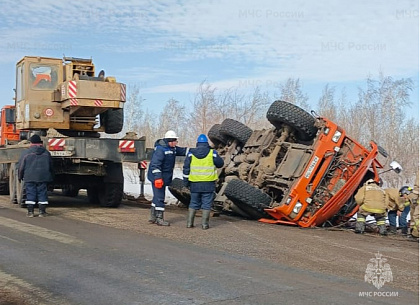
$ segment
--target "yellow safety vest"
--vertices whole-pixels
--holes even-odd
[[[213,151],[212,148],[205,158],[201,159],[196,158],[193,154],[191,157],[190,170],[189,178],[188,176],[189,181],[194,182],[207,182],[214,181],[218,179],[217,172],[213,160]]]

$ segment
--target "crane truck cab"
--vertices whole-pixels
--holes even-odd
[[[25,56],[16,64],[16,93],[15,97],[16,113],[16,129],[43,130],[54,128],[64,134],[72,136],[77,133],[92,134],[96,132],[102,132],[113,134],[120,132],[123,126],[123,106],[126,99],[126,89],[125,84],[117,83],[114,77],[106,77],[103,70],[95,77],[95,67],[91,59],[87,59],[68,57],[62,59],[43,57]]]

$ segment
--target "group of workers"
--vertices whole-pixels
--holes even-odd
[[[202,209],[202,229],[209,229],[209,221],[216,185],[216,180],[218,179],[217,168],[223,167],[224,163],[223,159],[218,155],[217,151],[211,148],[206,135],[200,134],[197,139],[196,148],[181,147],[177,146],[178,138],[174,131],[170,130],[165,133],[164,138],[156,141],[147,176],[152,185],[153,197],[151,205],[149,223],[154,223],[160,226],[170,226],[169,222],[164,220],[165,202],[164,204],[166,186],[169,186],[172,180],[176,156],[186,156],[183,168],[183,179],[185,186],[189,186],[191,194],[191,200],[189,205],[187,223],[187,228],[193,228],[196,211]]]
[[[417,172],[416,181],[414,188],[408,186],[404,186],[399,189],[391,188],[383,189],[381,181],[376,181],[372,179],[367,180],[365,184],[359,189],[355,196],[355,200],[359,207],[357,214],[355,233],[361,234],[365,232],[366,222],[366,217],[371,216],[375,218],[379,233],[380,235],[397,234],[397,217],[401,231],[401,234],[418,240],[419,236],[419,207],[418,203],[419,197],[419,179]],[[408,227],[407,218],[410,212],[410,225]],[[386,219],[388,215],[389,227],[386,226]]]

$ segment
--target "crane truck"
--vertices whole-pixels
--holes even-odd
[[[24,206],[24,181],[19,181],[17,177],[19,155],[30,146],[28,139],[34,134],[39,134],[46,149],[50,151],[53,161],[54,179],[49,188],[62,190],[66,196],[77,196],[80,189],[86,189],[89,201],[105,207],[118,207],[122,201],[124,187],[123,162],[138,163],[146,159],[145,138],[130,132],[121,138],[112,138],[106,135],[115,135],[122,131],[124,122],[123,109],[126,98],[126,85],[118,82],[114,77],[106,76],[102,69],[97,75],[92,59],[76,58],[71,57],[57,58],[26,56],[16,64],[16,72],[15,105],[5,105],[1,111],[0,128],[0,194],[5,195],[9,194],[11,202]]]

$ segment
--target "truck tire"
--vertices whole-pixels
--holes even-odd
[[[208,132],[208,136],[211,141],[216,145],[222,144],[226,144],[228,141],[228,140],[220,131],[221,124],[216,124],[212,126]]]
[[[17,178],[16,167],[16,163],[11,163],[9,169],[9,193],[10,203],[15,204],[17,203],[16,190],[16,182]]]
[[[123,196],[123,187],[124,189],[123,183],[105,183],[104,188],[104,189],[98,192],[99,202],[100,206],[103,207],[115,208],[119,206],[121,203]]]
[[[224,193],[235,205],[246,213],[252,219],[271,218],[263,209],[268,208],[271,202],[271,197],[264,193],[260,190],[252,186],[246,182],[238,179],[234,179],[229,182],[226,188]]]
[[[178,178],[174,178],[168,188],[172,195],[187,207],[189,206],[191,198],[191,194],[189,189],[185,185],[184,187],[183,179]]]
[[[77,197],[79,193],[79,189],[77,188],[73,185],[66,185],[62,190],[63,195],[69,197]]]
[[[26,203],[25,205],[26,197],[25,182],[23,181],[19,182],[19,181],[16,177],[16,196],[17,202],[21,208],[26,208]]]
[[[95,205],[100,203],[99,199],[98,188],[96,187],[88,187],[87,190],[87,194],[89,203],[94,204],[96,204]]]
[[[8,164],[5,163],[0,165],[1,167],[1,176],[2,180],[0,183],[0,195],[9,195],[9,181],[8,177],[9,173],[9,164]],[[4,179],[5,178],[7,179]]]
[[[231,119],[228,118],[223,121],[220,127],[220,133],[225,136],[230,137],[237,140],[242,144],[245,144],[252,134],[252,129],[238,121]]]
[[[110,109],[105,112],[102,116],[102,124],[104,125],[105,133],[110,134],[115,134],[121,132],[123,125],[124,119],[123,110],[124,109],[121,108],[117,109]]]
[[[272,125],[279,129],[284,124],[289,126],[295,130],[295,134],[298,139],[304,141],[308,141],[313,139],[316,135],[317,129],[314,125],[316,120],[309,113],[297,106],[293,104],[283,101],[278,100],[272,103],[267,112],[266,116]]]

